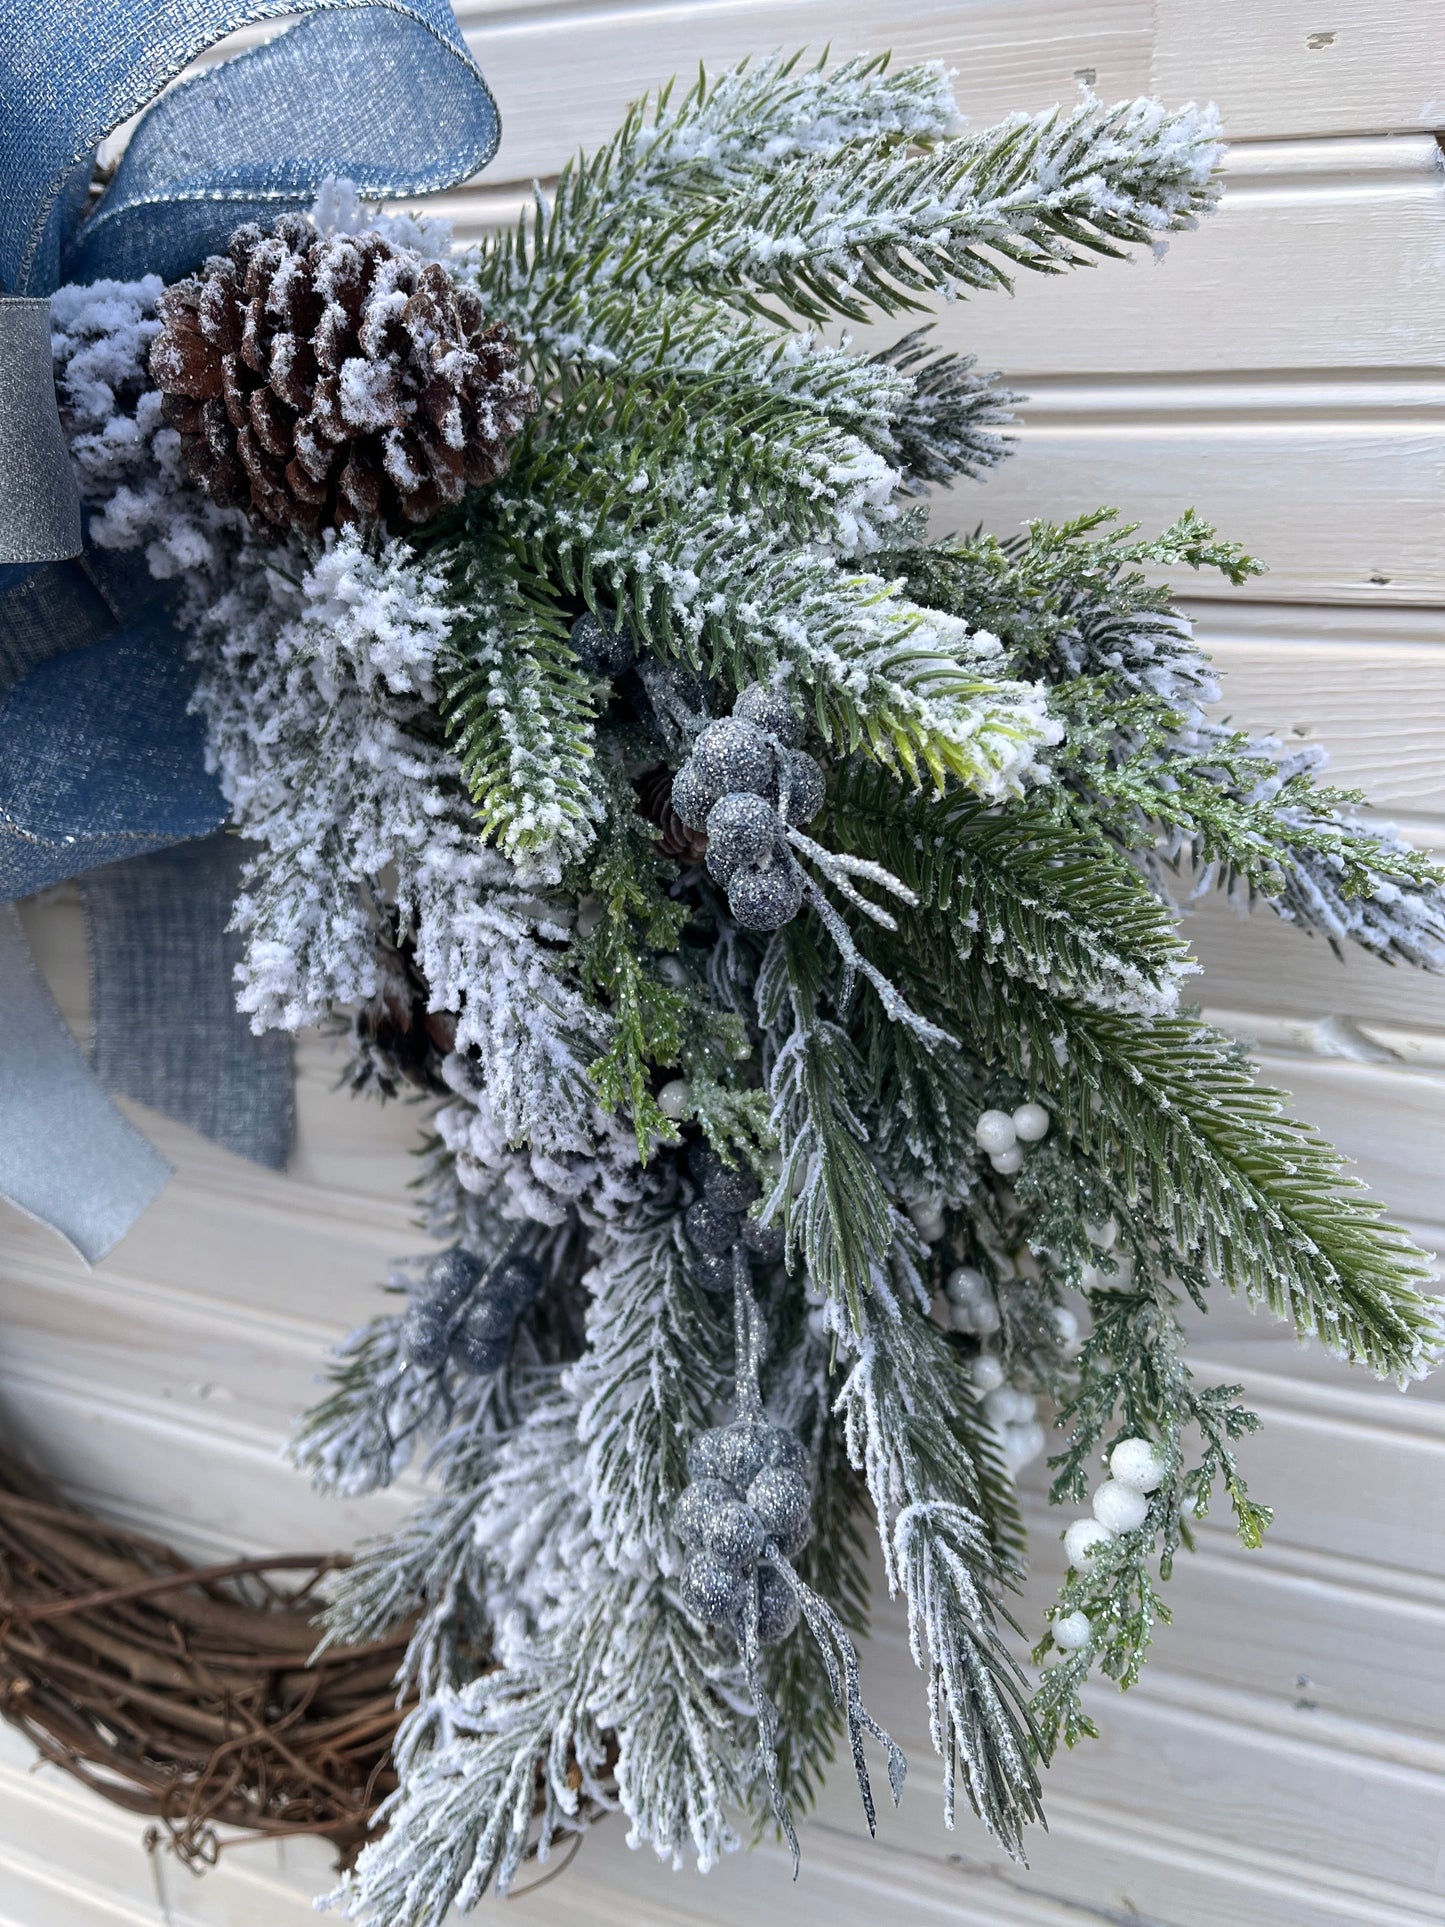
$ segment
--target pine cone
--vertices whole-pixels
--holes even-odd
[[[162,330],[152,345],[150,364],[168,422],[180,431],[187,473],[216,502],[241,506],[266,525],[309,532],[350,522],[422,523],[462,496],[465,487],[494,481],[506,470],[508,444],[538,403],[519,372],[512,338],[501,324],[486,325],[480,297],[440,266],[373,233],[320,239],[305,218],[291,214],[269,231],[247,224],[195,275],[166,289],[159,300]]]
[[[347,1077],[354,1092],[375,1091],[393,1099],[405,1085],[439,1096],[450,1091],[442,1075],[442,1064],[455,1045],[456,1018],[429,1008],[429,991],[409,945],[398,948],[380,941],[377,948],[378,986],[374,996],[353,1014],[351,1029],[352,1058]]]
[[[661,831],[659,846],[661,854],[685,863],[702,862],[708,847],[708,838],[703,831],[691,829],[678,816],[672,805],[673,771],[665,765],[660,765],[637,778],[636,785],[639,812]]]

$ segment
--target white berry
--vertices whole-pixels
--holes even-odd
[[[944,1236],[947,1224],[935,1200],[921,1200],[908,1205],[908,1213],[920,1235],[926,1243],[932,1244]]]
[[[1108,1462],[1113,1480],[1144,1494],[1152,1492],[1162,1483],[1166,1469],[1164,1459],[1156,1447],[1145,1438],[1125,1439],[1114,1448]]]
[[[971,1368],[972,1382],[980,1393],[990,1393],[1004,1385],[1004,1368],[1002,1362],[995,1354],[983,1353],[975,1359]]]
[[[1112,1479],[1101,1484],[1094,1493],[1092,1503],[1095,1519],[1112,1533],[1128,1533],[1143,1524],[1149,1506],[1145,1494]]]
[[[1061,1347],[1067,1350],[1077,1344],[1080,1329],[1078,1318],[1071,1309],[1064,1307],[1054,1307],[1050,1315]]]
[[[998,1109],[984,1110],[978,1119],[975,1128],[975,1139],[980,1149],[991,1156],[1004,1152],[1014,1147],[1018,1136],[1013,1119],[1008,1113]]]
[[[590,895],[579,898],[575,927],[579,937],[586,938],[593,934],[603,920],[604,908],[599,899]]]
[[[990,1156],[990,1163],[995,1172],[1007,1176],[1012,1175],[1021,1169],[1023,1162],[1023,1151],[1017,1143],[1005,1150]]]
[[[1063,1542],[1070,1565],[1076,1568],[1082,1568],[1091,1553],[1112,1541],[1114,1535],[1094,1518],[1082,1518],[1073,1522],[1064,1533]]]
[[[980,1302],[990,1295],[988,1283],[982,1272],[973,1267],[961,1266],[956,1268],[949,1274],[945,1287],[945,1293],[950,1302],[956,1304]]]
[[[1021,1467],[1039,1457],[1045,1446],[1045,1434],[1042,1426],[1035,1421],[1010,1425],[1005,1431],[1003,1441],[1004,1456],[1010,1464]]]
[[[948,1309],[948,1322],[953,1331],[966,1335],[979,1335],[977,1320],[978,1314],[984,1307],[972,1302],[950,1303]]]
[[[1018,1139],[1026,1143],[1038,1142],[1047,1135],[1051,1122],[1050,1115],[1043,1106],[1033,1102],[1026,1102],[1013,1111],[1011,1120]]]
[[[1079,1651],[1088,1644],[1093,1634],[1093,1625],[1087,1615],[1080,1611],[1074,1611],[1055,1621],[1052,1627],[1052,1635],[1055,1646],[1064,1651]]]
[[[692,1099],[691,1086],[686,1079],[679,1078],[670,1081],[661,1088],[657,1095],[657,1103],[664,1115],[671,1120],[680,1121],[690,1113]]]
[[[987,1337],[997,1332],[1001,1325],[1001,1315],[996,1305],[989,1300],[971,1308],[972,1318],[972,1329],[977,1335]]]
[[[987,1394],[984,1401],[985,1410],[992,1423],[1001,1427],[1011,1422],[1015,1417],[1015,1401],[1017,1395],[1012,1387],[1004,1384]]]
[[[1099,1225],[1087,1225],[1086,1229],[1092,1244],[1105,1252],[1112,1251],[1118,1237],[1118,1224],[1111,1218]]]

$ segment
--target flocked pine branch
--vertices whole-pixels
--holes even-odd
[[[899,558],[911,594],[998,631],[1017,670],[1042,676],[1056,689],[1055,706],[1065,723],[1065,743],[1052,759],[1062,780],[1053,799],[1140,857],[1161,889],[1197,895],[1220,881],[1245,901],[1259,900],[1335,945],[1352,940],[1382,956],[1437,970],[1445,960],[1445,888],[1438,865],[1358,814],[1358,794],[1324,786],[1317,780],[1328,759],[1318,745],[1287,752],[1276,738],[1250,738],[1206,713],[1222,696],[1211,663],[1144,567],[1218,568],[1237,586],[1259,567],[1191,512],[1157,538],[1142,541],[1103,510],[1058,528],[1036,522],[1018,544],[981,536],[913,549]]]
[[[974,356],[929,351],[930,323],[907,334],[873,359],[910,377],[909,391],[891,424],[892,447],[907,490],[920,494],[932,483],[948,483],[961,477],[975,477],[999,464],[1007,451],[1004,438],[995,430],[1015,420],[1013,407],[1022,397],[996,385],[998,377],[978,373]]]
[[[1021,1854],[1023,1827],[1041,1817],[1041,1792],[1033,1762],[1027,1683],[1000,1636],[1001,1593],[1014,1580],[1017,1526],[1006,1484],[988,1446],[958,1357],[912,1304],[893,1313],[873,1307],[840,1395],[851,1457],[864,1473],[878,1519],[890,1589],[907,1600],[912,1657],[926,1675],[931,1737],[943,1761],[945,1821],[952,1826],[958,1785],[987,1827],[1011,1853]]]
[[[596,1265],[588,1280],[593,1296],[588,1319],[588,1350],[571,1372],[571,1386],[579,1404],[578,1437],[585,1448],[596,1538],[611,1560],[620,1565],[664,1551],[670,1541],[670,1512],[685,1483],[685,1448],[727,1389],[719,1370],[717,1316],[690,1271],[690,1249],[683,1235],[677,1201],[648,1201],[600,1236]]]
[[[1216,198],[1217,123],[1194,109],[1175,117],[1146,100],[1105,108],[1090,99],[1071,112],[1008,120],[984,134],[939,141],[939,116],[927,112],[910,126],[882,123],[837,143],[830,168],[818,168],[813,153],[735,175],[697,161],[699,123],[746,119],[753,98],[772,85],[765,67],[739,76],[711,100],[699,93],[692,128],[665,128],[659,141],[639,113],[601,155],[564,173],[552,210],[540,206],[530,232],[525,221],[482,268],[482,284],[505,311],[509,296],[531,319],[549,322],[547,282],[577,283],[590,271],[622,286],[679,283],[751,306],[767,295],[806,320],[915,307],[918,293],[1008,285],[1007,265],[1052,270],[1190,225]],[[620,196],[636,196],[625,250],[606,250]],[[638,168],[635,148],[652,149]]]
[[[494,543],[456,554],[452,590],[459,606],[442,675],[448,734],[464,770],[482,830],[510,858],[542,870],[555,870],[589,844],[601,807],[592,778],[594,696],[568,644],[566,624],[542,583],[527,579],[501,545]]]

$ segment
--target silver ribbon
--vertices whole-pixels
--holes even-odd
[[[0,904],[0,1157],[0,1195],[31,1217],[59,1231],[87,1263],[96,1263],[119,1239],[170,1179],[171,1167],[110,1101],[86,1062],[31,959],[17,910]]]
[[[49,298],[0,295],[0,502],[0,563],[60,560],[79,555],[82,545],[81,504],[59,417],[53,376]]]

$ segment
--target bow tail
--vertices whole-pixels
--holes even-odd
[[[99,1262],[167,1183],[172,1168],[117,1109],[86,1062],[32,960],[21,921],[13,904],[0,905],[0,1098],[0,1195],[31,1217],[61,1233],[88,1264]]]

